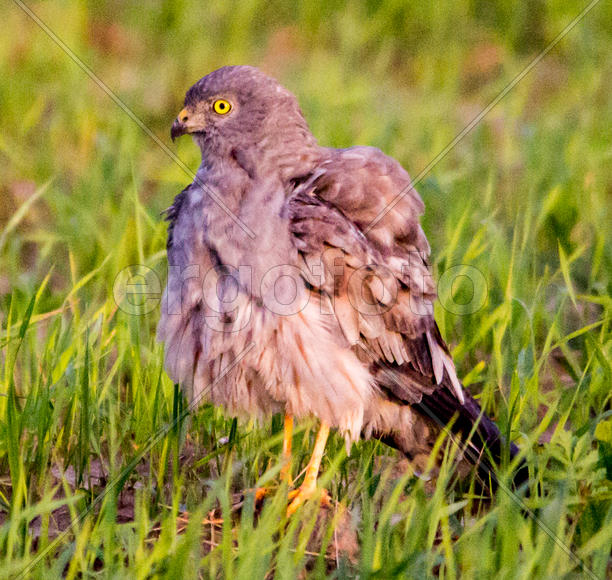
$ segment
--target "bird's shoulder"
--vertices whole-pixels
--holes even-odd
[[[298,184],[288,203],[291,217],[303,222],[304,213],[333,221],[340,214],[353,224],[355,230],[365,236],[372,247],[387,256],[398,243],[407,251],[414,250],[429,254],[429,245],[418,220],[424,211],[424,204],[413,186],[409,175],[399,162],[373,147],[358,146],[345,149],[328,149],[322,161]]]
[[[349,260],[356,264],[376,264],[387,267],[400,279],[406,278],[401,273],[411,270],[422,291],[434,294],[433,288],[422,280],[429,272],[428,259],[430,248],[420,223],[424,205],[408,174],[399,162],[373,147],[359,146],[346,149],[330,149],[319,164],[295,183],[295,188],[287,203],[290,226],[298,250],[309,253],[321,251],[330,246],[341,248]]]

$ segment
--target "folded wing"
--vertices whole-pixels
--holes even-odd
[[[449,384],[454,395],[461,404],[466,400],[451,358],[433,318],[433,303],[437,291],[428,264],[429,246],[419,221],[424,207],[407,174],[399,163],[373,148],[356,147],[343,150],[330,150],[330,156],[314,172],[296,181],[294,193],[288,201],[288,209],[294,241],[307,267],[310,287],[328,298],[330,310],[347,339],[363,362],[369,366],[379,386],[394,397],[410,404],[421,402],[423,395],[432,393],[444,382]]]

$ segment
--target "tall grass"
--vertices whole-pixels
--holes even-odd
[[[434,482],[415,478],[406,462],[378,442],[359,442],[347,457],[343,439],[331,437],[321,476],[335,503],[327,509],[310,502],[288,521],[285,516],[287,487],[278,483],[282,422],[278,416],[264,424],[238,423],[207,406],[185,416],[183,399],[163,371],[161,347],[153,340],[158,308],[136,317],[118,306],[112,291],[116,276],[128,266],[140,263],[165,278],[165,225],[159,215],[189,179],[15,4],[6,6],[0,52],[4,73],[0,81],[0,306],[0,577],[295,577],[300,574],[372,577],[479,577],[538,578],[610,575],[612,535],[611,286],[612,111],[611,3],[602,2],[427,175],[418,188],[428,208],[424,219],[437,278],[458,264],[478,269],[486,286],[480,310],[456,313],[473,289],[460,283],[436,314],[464,381],[504,431],[523,448],[532,479],[523,510],[502,488],[490,502],[454,476],[453,447],[439,440],[446,457]],[[320,143],[341,147],[360,143],[381,147],[416,176],[583,7],[580,2],[328,3],[249,2],[204,4],[188,1],[147,6],[71,1],[28,5],[164,141],[189,84],[207,72],[228,62],[261,65],[296,93]],[[294,476],[307,463],[317,424],[304,421],[294,438]],[[194,170],[199,162],[197,149],[187,141],[176,144],[177,155]],[[268,484],[273,491],[260,506],[249,490]]]

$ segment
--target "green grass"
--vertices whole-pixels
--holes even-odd
[[[461,284],[436,314],[462,377],[487,410],[524,450],[532,477],[531,496],[523,499],[539,520],[527,517],[504,490],[484,504],[453,481],[450,457],[435,484],[414,479],[403,460],[380,444],[360,441],[347,457],[342,438],[333,436],[326,452],[322,481],[342,507],[321,516],[310,503],[288,522],[284,516],[286,488],[281,487],[255,512],[250,495],[233,521],[230,510],[240,492],[278,479],[282,423],[279,416],[262,425],[238,424],[209,406],[178,422],[184,403],[162,370],[162,349],[153,339],[159,308],[137,317],[119,310],[112,294],[115,276],[128,265],[141,263],[164,277],[166,226],[159,215],[190,178],[14,4],[6,4],[0,46],[0,170],[0,577],[16,576],[28,567],[25,577],[295,577],[304,570],[341,577],[448,577],[555,578],[584,576],[579,559],[598,577],[611,576],[612,515],[611,300],[612,102],[612,5],[604,0],[425,177],[418,187],[427,207],[424,222],[437,278],[456,264],[477,268],[486,284],[485,302],[476,313],[452,312],[471,292]],[[586,5],[580,2],[336,2],[296,4],[285,2],[200,3],[188,1],[147,6],[86,2],[35,2],[30,7],[165,143],[186,88],[205,73],[228,62],[261,65],[297,94],[316,137],[327,146],[366,144],[381,147],[416,176]],[[305,421],[296,436],[294,474],[304,467],[317,425]],[[197,148],[186,139],[171,148],[194,170],[199,161]]]

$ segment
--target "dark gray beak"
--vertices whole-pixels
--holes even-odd
[[[185,106],[179,113],[172,126],[171,131],[171,135],[172,141],[181,136],[190,132],[189,128],[187,124],[189,120],[190,113]]]
[[[177,117],[173,123],[171,129],[171,138],[174,143],[175,139],[187,133],[187,128],[184,123],[182,123]]]

